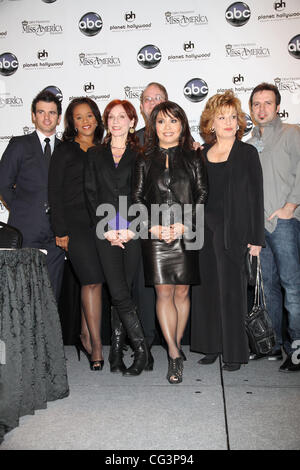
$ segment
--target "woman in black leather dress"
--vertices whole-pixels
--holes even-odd
[[[112,372],[120,372],[127,376],[139,375],[143,370],[149,370],[153,367],[149,362],[149,354],[135,304],[132,299],[131,290],[133,281],[141,255],[139,239],[133,239],[135,233],[129,229],[130,219],[127,214],[127,209],[131,204],[132,176],[138,149],[138,140],[135,133],[135,129],[137,122],[137,115],[135,109],[131,103],[125,100],[114,100],[106,106],[103,115],[103,119],[107,134],[102,145],[97,146],[89,151],[85,174],[85,190],[91,218],[96,229],[96,243],[107,283],[111,295],[112,309],[112,342],[109,360]],[[123,361],[123,348],[126,334],[134,351],[134,362],[127,370]]]
[[[197,256],[191,242],[191,231],[195,223],[196,206],[205,202],[207,194],[206,174],[200,150],[194,151],[187,118],[182,108],[175,103],[167,101],[156,106],[151,114],[146,135],[146,149],[144,155],[139,157],[136,164],[133,197],[133,202],[145,205],[148,211],[148,218],[145,222],[147,230],[142,236],[142,249],[146,284],[155,286],[157,297],[156,309],[159,322],[168,347],[169,365],[167,377],[170,383],[178,383],[182,381],[183,355],[181,348],[181,341],[187,322],[190,308],[189,293],[189,286],[200,282]],[[165,205],[162,212],[157,211],[159,203]],[[183,219],[185,210],[190,219],[190,225],[187,218]]]
[[[84,196],[83,185],[83,171],[88,149],[101,142],[104,130],[99,109],[93,100],[84,97],[72,99],[65,113],[65,130],[63,136],[63,141],[55,150],[52,156],[49,171],[49,202],[51,209],[51,222],[56,238],[56,244],[66,251],[81,285],[82,321],[81,334],[77,345],[78,355],[80,359],[80,349],[87,355],[92,370],[100,370],[103,366],[103,357],[100,331],[101,323],[102,299],[102,285],[104,277],[97,251]]]

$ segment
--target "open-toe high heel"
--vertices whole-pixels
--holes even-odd
[[[104,364],[104,360],[93,360],[95,361],[90,360],[90,369],[93,371],[98,371],[103,369]]]
[[[182,382],[183,372],[183,359],[180,355],[180,357],[174,358],[169,357],[168,360],[168,367],[167,380],[168,380],[170,384],[177,384]]]
[[[77,349],[78,361],[80,361],[80,352],[81,352],[86,356],[89,361],[91,360],[91,355],[86,349],[83,344],[81,339],[80,336],[79,336],[77,341],[75,345],[76,351]]]

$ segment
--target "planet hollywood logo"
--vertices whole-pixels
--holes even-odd
[[[228,23],[232,25],[232,26],[239,27],[243,26],[249,21],[251,14],[250,8],[249,7],[246,3],[242,2],[235,2],[230,5],[227,9],[225,13],[225,17]]]
[[[280,118],[282,121],[286,121],[287,120],[289,116],[289,112],[287,110],[283,109],[284,110],[280,110],[277,114]]]
[[[79,30],[85,35],[90,37],[93,36],[97,35],[102,29],[103,25],[103,23],[102,19],[98,13],[93,12],[89,12],[85,14],[81,17],[81,18],[78,25],[79,26]]]
[[[208,86],[206,82],[202,79],[200,78],[193,78],[186,83],[183,90],[184,96],[189,100],[193,102],[199,102],[203,101],[206,97],[208,93]]]
[[[285,2],[281,0],[282,1],[278,1],[274,2],[273,7],[276,13],[272,12],[261,14],[257,18],[259,22],[277,21],[295,19],[300,17],[300,11],[282,11],[285,10],[287,6],[287,2]]]
[[[9,52],[5,52],[0,55],[0,75],[7,76],[14,74],[17,70],[19,66],[19,63],[17,57],[13,54]]]
[[[173,62],[182,62],[182,61],[186,62],[193,61],[206,60],[211,58],[211,52],[205,51],[201,51],[197,50],[197,43],[195,46],[195,43],[190,40],[185,42],[184,42],[182,46],[184,52],[182,54],[182,50],[180,53],[174,54],[168,56],[168,61]]]
[[[34,34],[38,36],[42,36],[46,34],[55,35],[64,33],[63,32],[63,26],[55,23],[51,23],[49,20],[43,21],[29,21],[25,20],[23,21],[22,22],[22,30],[24,34]]]
[[[56,60],[57,61],[49,60],[49,52],[44,49],[36,52],[35,58],[34,60],[23,63],[23,65],[22,66],[24,70],[40,70],[44,69],[45,70],[61,68],[65,62]],[[38,60],[36,60],[37,57]]]
[[[245,115],[246,126],[245,128],[243,136],[245,136],[249,134],[252,130],[253,128],[253,123],[251,118],[250,115],[246,114]]]
[[[56,86],[51,85],[44,88],[43,91],[48,91],[55,95],[58,99],[60,101],[64,100],[63,99],[63,95],[61,90]]]
[[[300,34],[299,34],[295,36],[289,41],[288,47],[288,51],[291,56],[297,59],[300,59]]]
[[[123,17],[125,21],[125,23],[111,25],[109,26],[109,30],[113,32],[118,32],[143,30],[147,30],[151,29],[153,23],[149,22],[137,22],[135,21],[137,17],[136,13],[132,11],[127,11],[123,13]]]
[[[10,93],[0,93],[0,109],[6,107],[6,106],[13,107],[19,107],[23,106],[23,99],[20,97],[15,96],[11,96]]]
[[[94,68],[99,68],[103,66],[113,67],[120,66],[121,64],[120,58],[115,56],[109,56],[107,52],[101,53],[83,53],[83,52],[79,54],[79,62],[80,66],[90,66]]]
[[[95,83],[93,83],[90,81],[84,83],[82,88],[87,97],[91,98],[92,99],[97,102],[101,101],[101,102],[105,101],[109,101],[111,96],[109,93],[103,94],[97,94],[96,87]],[[70,101],[77,97],[73,96],[72,96],[68,98],[69,100]]]
[[[260,58],[265,58],[270,56],[270,50],[266,47],[258,46],[255,44],[236,44],[238,45],[227,44],[225,47],[226,53],[226,57],[230,57],[233,58],[238,57],[244,60],[249,59],[253,57]]]
[[[151,69],[156,67],[160,62],[162,57],[161,53],[158,47],[154,45],[148,44],[150,45],[143,46],[139,51],[137,55],[137,60],[139,64],[143,67],[147,69]]]
[[[200,13],[196,14],[195,15],[195,12],[188,11],[184,12],[173,12],[167,11],[169,12],[165,12],[165,23],[171,25],[178,25],[182,27],[185,27],[191,25],[204,25],[208,24],[208,19],[206,15],[201,15]],[[192,16],[191,13],[194,13]]]
[[[134,86],[136,87],[125,86],[124,89],[125,94],[124,97],[127,100],[131,100],[135,99],[140,100],[140,98],[142,93],[145,88],[145,86]]]

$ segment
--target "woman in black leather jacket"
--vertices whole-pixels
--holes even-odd
[[[180,383],[182,379],[183,362],[185,358],[181,348],[181,341],[187,322],[190,308],[189,293],[189,285],[200,283],[198,262],[195,250],[199,234],[193,237],[197,223],[196,208],[205,202],[207,194],[206,174],[200,150],[194,151],[187,118],[181,107],[175,103],[167,101],[156,106],[152,112],[146,134],[145,152],[137,159],[134,178],[133,202],[144,205],[147,209],[147,218],[141,224],[145,230],[141,233],[143,257],[146,285],[155,285],[157,297],[156,309],[159,322],[168,347],[169,360],[168,379],[170,383]]]

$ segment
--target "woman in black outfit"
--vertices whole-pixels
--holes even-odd
[[[56,148],[52,156],[49,171],[49,201],[51,209],[51,220],[56,239],[56,244],[66,251],[81,285],[82,321],[81,335],[76,346],[80,359],[80,349],[87,355],[92,370],[101,370],[104,365],[100,332],[101,324],[102,296],[102,285],[104,277],[95,244],[94,233],[91,227],[90,220],[86,205],[83,188],[83,171],[88,149],[101,142],[104,130],[99,109],[92,99],[81,97],[71,101],[66,111],[65,118],[65,128],[62,144]]]
[[[175,384],[182,382],[183,361],[185,357],[181,349],[181,340],[184,333],[190,310],[189,293],[189,286],[200,282],[197,254],[193,248],[190,231],[195,225],[196,205],[204,203],[207,195],[206,175],[200,150],[194,151],[187,118],[182,108],[175,103],[168,101],[156,105],[151,114],[146,133],[146,153],[138,158],[136,166],[133,195],[133,202],[147,206],[148,218],[145,222],[146,232],[143,236],[142,247],[145,277],[145,284],[155,286],[157,297],[156,309],[159,322],[168,347],[169,363],[167,378],[170,383]],[[154,205],[165,204],[164,210],[159,214]],[[188,218],[183,219],[186,210],[191,221],[188,227]],[[156,216],[156,223],[152,218]]]
[[[191,349],[207,354],[198,363],[203,364],[212,364],[221,353],[224,361],[223,370],[234,371],[240,369],[240,364],[248,362],[249,350],[244,321],[247,310],[247,285],[245,269],[245,255],[248,248],[253,256],[259,255],[264,238],[263,184],[261,167],[258,154],[254,147],[240,141],[246,125],[240,102],[230,90],[222,94],[217,94],[209,99],[201,116],[200,131],[206,143],[203,150],[208,172],[209,194],[205,210],[204,246],[199,256],[201,286],[193,288],[192,307]]]
[[[121,372],[126,376],[138,375],[144,370],[150,370],[149,355],[144,336],[131,293],[132,284],[141,254],[140,249],[140,241],[133,238],[135,234],[129,229],[130,219],[127,215],[127,209],[131,204],[132,175],[137,154],[138,142],[135,132],[137,121],[137,114],[132,104],[127,101],[115,100],[107,105],[102,116],[107,133],[103,145],[99,145],[89,151],[85,175],[85,190],[91,217],[96,228],[96,244],[107,283],[111,296],[112,306],[112,338],[110,355],[109,359],[112,372]],[[123,361],[123,349],[126,333],[134,351],[134,362],[127,370]]]

